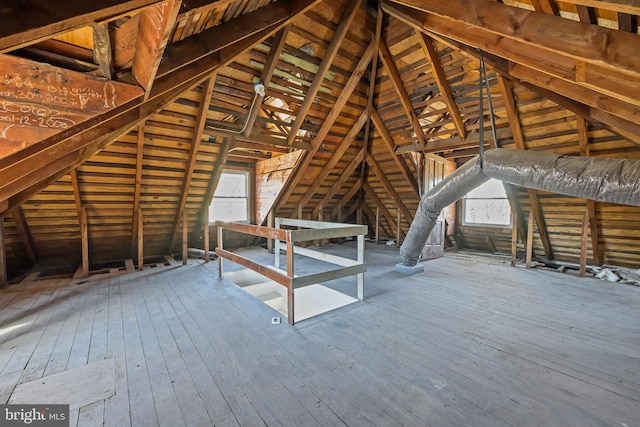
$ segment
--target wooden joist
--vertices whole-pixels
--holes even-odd
[[[304,175],[302,171],[306,170],[311,164],[315,155],[334,124],[339,116],[342,110],[353,93],[373,56],[375,46],[375,42],[370,42],[354,71],[345,85],[312,143],[312,149],[304,154],[297,162],[293,172],[289,177],[282,191],[277,198],[273,206],[283,206],[299,183]]]
[[[181,252],[182,256],[182,264],[187,266],[188,262],[188,217],[185,211],[182,216],[182,246],[181,244],[182,250]]]
[[[459,136],[462,141],[466,138],[466,128],[458,107],[449,84],[441,62],[433,41],[429,36],[421,32],[417,32],[419,42],[427,58],[430,62],[432,73],[446,105],[450,116],[454,123]]]
[[[419,197],[418,183],[412,172],[408,167],[402,158],[395,150],[394,140],[388,131],[377,110],[375,108],[371,110],[371,118],[374,125],[386,147],[392,156],[393,159],[401,173],[406,180],[410,185],[410,187],[415,195]]]
[[[584,277],[586,271],[587,249],[588,242],[589,224],[589,211],[587,207],[584,212],[581,230],[582,228],[580,247],[579,275],[579,277]]]
[[[109,32],[108,23],[104,22],[93,25],[93,32],[94,48],[93,52],[94,62],[99,65],[102,76],[111,80],[114,70],[112,52]]]
[[[140,246],[139,237],[142,231],[137,229],[141,223],[141,222],[138,216],[141,215],[140,204],[140,200],[142,183],[143,156],[145,139],[144,126],[145,122],[143,121],[137,126],[136,147],[136,166],[134,190],[134,197],[132,215],[131,252],[133,258],[137,248],[138,250]],[[140,258],[140,252],[136,255]]]
[[[312,105],[320,87],[325,78],[325,76],[343,41],[356,14],[360,8],[362,0],[349,0],[348,4],[343,14],[342,18],[335,31],[332,39],[324,54],[322,61],[319,66],[314,78],[310,86],[300,107],[296,113],[296,119],[292,124],[289,132],[288,141],[292,143],[301,127]]]
[[[200,210],[198,217],[198,222],[194,229],[194,233],[199,233],[203,226],[204,222],[203,220],[205,212],[208,212],[209,207],[211,204],[221,176],[229,155],[229,150],[234,141],[234,138],[230,137],[224,139],[220,146],[219,152],[214,166],[213,173],[206,191]],[[201,235],[194,235],[192,240],[198,240]]]
[[[10,2],[3,6],[3,12],[0,16],[0,52],[4,52],[34,43],[39,40],[45,39],[57,34],[103,21],[110,20],[135,10],[157,3],[159,0],[99,0],[88,2],[66,2],[62,8],[60,3],[45,0],[29,0],[29,6],[26,10],[21,2]]]
[[[324,166],[309,189],[305,193],[299,202],[303,207],[308,203],[322,185],[344,155],[360,132],[368,118],[367,110],[362,112],[359,118],[338,147],[332,154],[330,159]]]
[[[480,49],[503,59],[510,74],[520,79],[529,81],[539,86],[551,88],[561,94],[640,125],[640,119],[631,114],[640,103],[638,93],[640,89],[635,83],[640,75],[640,61],[634,53],[639,43],[638,35],[586,24],[556,16],[485,1],[464,2],[459,0],[444,3],[430,0],[403,0],[396,2],[383,1],[383,9],[394,16],[426,31],[456,40],[474,49]],[[544,33],[540,33],[539,28],[545,28]],[[572,34],[571,39],[566,38],[566,34]],[[606,44],[597,41],[606,40]]]
[[[368,197],[372,200],[375,205],[382,213],[388,225],[389,229],[393,230],[397,229],[397,224],[395,220],[383,202],[378,196],[374,189],[367,183],[363,183],[363,189]],[[389,234],[389,230],[387,230],[387,235],[392,236]]]
[[[143,213],[140,209],[136,214],[137,225],[136,230],[137,250],[138,270],[143,270],[144,266],[144,228],[143,226],[144,222],[144,218]]]
[[[339,177],[325,194],[322,199],[313,210],[313,217],[317,217],[319,210],[324,206],[328,206],[335,195],[350,177],[352,176],[356,169],[364,159],[364,147],[342,171]]]
[[[26,149],[0,160],[0,173],[8,180],[0,185],[0,202],[9,198],[9,208],[23,203],[47,185],[66,173],[71,168],[82,163],[126,132],[188,90],[204,81],[216,70],[232,61],[236,56],[277,31],[294,16],[289,16],[288,20],[276,23],[234,44],[217,51],[215,56],[209,55],[198,61],[192,63],[190,67],[183,67],[158,79],[154,84],[149,97],[146,101],[134,100],[119,108],[100,115],[45,140],[39,144],[35,153]],[[218,27],[233,26],[233,20]],[[35,169],[37,173],[29,173]]]
[[[393,200],[397,208],[398,212],[401,212],[407,222],[411,223],[413,216],[406,206],[402,199],[395,189],[393,184],[390,182],[382,168],[370,153],[366,156],[366,161],[375,175],[382,185],[385,191]]]
[[[587,200],[586,214],[588,217],[590,226],[593,261],[594,265],[600,265],[599,252],[600,252],[599,243],[598,221],[596,214],[596,202],[593,200]],[[582,117],[576,116],[577,127],[579,147],[581,156],[590,156],[590,149],[588,131],[588,123]]]
[[[185,207],[189,193],[196,163],[197,155],[199,151],[202,138],[202,133],[206,122],[210,99],[215,83],[215,74],[204,83],[199,109],[195,121],[189,154],[185,168],[185,172],[180,193],[179,200],[172,229],[169,245],[169,253],[173,246],[176,233],[180,220],[185,215]]]
[[[0,156],[4,157],[1,168],[5,165],[17,162],[23,157],[41,149],[41,144],[34,145],[56,134],[65,134],[87,122],[90,118],[115,110],[140,96],[142,92],[138,86],[103,79],[83,73],[25,59],[10,55],[0,54],[0,75],[7,76],[0,81],[0,109],[3,113],[0,125],[0,137],[2,141],[0,148]],[[24,166],[15,166],[19,169]]]
[[[81,273],[80,277],[85,277],[85,278],[89,276],[89,257],[88,226],[88,222],[86,209],[82,206],[81,211],[80,222],[81,244],[81,256],[82,262],[81,269]]]
[[[132,73],[138,82],[145,90],[147,96],[155,78],[159,65],[169,38],[173,29],[182,1],[180,0],[166,0],[141,10],[135,48],[136,53],[134,59],[132,69]]]
[[[285,45],[286,39],[290,29],[290,25],[287,25],[275,35],[266,61],[259,80],[263,85],[264,83],[265,90],[268,88],[281,55],[281,53]],[[264,100],[264,96],[258,96],[253,105],[246,122],[246,129],[244,135],[248,136],[252,133],[255,122],[261,107]]]
[[[405,114],[414,133],[419,143],[423,148],[426,144],[426,138],[416,113],[400,75],[391,53],[385,42],[382,39],[379,44],[379,49],[380,57],[389,75],[389,78],[396,92]]]
[[[272,3],[255,11],[240,16],[191,36],[181,41],[169,44],[165,49],[157,73],[158,77],[167,75],[180,68],[190,68],[195,63],[200,62],[206,58],[212,56],[225,48],[241,43],[248,38],[252,38],[266,29],[275,26],[272,34],[287,26],[292,17],[304,12],[313,6],[319,0],[285,0]],[[249,47],[254,46],[258,42],[249,44]],[[259,41],[266,39],[261,37]]]

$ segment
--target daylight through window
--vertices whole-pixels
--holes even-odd
[[[503,184],[498,180],[491,179],[485,183],[468,193],[463,199],[463,225],[472,225],[507,227],[511,227],[511,214],[510,207]]]
[[[230,221],[249,222],[249,173],[245,171],[237,171],[225,170],[222,173],[211,204],[209,212],[209,218],[210,224],[217,220],[224,221]]]

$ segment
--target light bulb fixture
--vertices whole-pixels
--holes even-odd
[[[254,83],[254,89],[257,95],[264,97],[265,95],[265,86],[263,82],[259,81]]]

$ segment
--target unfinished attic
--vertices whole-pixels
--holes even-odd
[[[9,404],[1,417],[60,404],[70,426],[236,425],[461,426],[638,425],[640,414],[640,70],[639,2],[634,0],[275,0],[98,0],[90,2],[25,0],[0,4],[0,405]],[[318,309],[319,299],[301,300],[318,278],[329,300],[339,292],[349,303],[303,319],[293,315]],[[243,262],[274,283],[277,292],[252,293],[232,278],[247,275]],[[341,269],[324,272],[330,262],[341,263]]]

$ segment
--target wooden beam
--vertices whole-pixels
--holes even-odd
[[[180,0],[165,0],[142,10],[140,14],[135,49],[135,54],[132,67],[132,74],[145,90],[147,96],[155,78],[158,68],[169,38],[173,29],[182,1]]]
[[[517,110],[513,96],[512,87],[511,83],[498,73],[497,77],[499,86],[505,106],[515,145],[517,149],[525,150],[526,148]],[[536,191],[532,189],[527,189],[527,193],[532,211],[536,222],[545,253],[546,259],[553,259],[553,254],[543,215],[540,206]],[[527,234],[527,244],[530,237]],[[512,197],[514,201],[515,203],[515,197]]]
[[[321,170],[311,186],[305,193],[299,202],[303,207],[308,203],[325,181],[329,175],[351,145],[365,124],[368,119],[368,113],[365,109],[356,122],[349,131],[341,143],[331,156],[331,157]]]
[[[367,195],[379,209],[386,220],[391,230],[397,229],[397,224],[393,217],[388,210],[384,204],[379,198],[375,192],[368,183],[363,183],[363,189]],[[389,233],[387,230],[387,236]]]
[[[365,126],[363,142],[365,151],[365,159],[371,145],[373,144],[371,136],[371,113],[374,108],[374,102],[376,82],[378,67],[378,62],[379,46],[382,34],[383,16],[384,15],[378,1],[377,10],[376,25],[372,43],[374,43],[374,55],[371,64],[371,68],[369,76],[369,85],[367,91],[367,104],[366,108],[367,114],[367,118]],[[368,170],[367,161],[363,161],[361,165],[361,171],[360,175],[362,183],[366,181]],[[360,188],[360,199],[364,200],[365,195],[363,190]],[[341,210],[339,210],[339,216],[341,216]],[[342,222],[340,218],[338,222]]]
[[[215,82],[215,73],[207,81],[204,85],[202,92],[202,96],[195,122],[191,142],[191,146],[185,167],[185,173],[182,183],[181,190],[172,229],[168,253],[174,245],[176,232],[180,223],[180,219],[185,215],[185,208],[194,171],[202,137],[202,133],[207,119],[207,115]]]
[[[581,156],[590,156],[590,149],[588,137],[588,125],[586,121],[582,117],[576,116],[576,121],[578,137],[579,148]]]
[[[532,264],[533,244],[533,230],[534,214],[532,209],[529,213],[528,222],[527,234],[526,255],[526,269],[530,269]]]
[[[280,27],[277,23],[236,44],[229,46],[193,64],[189,67],[179,69],[167,76],[157,79],[147,101],[135,100],[118,109],[113,110],[57,134],[41,142],[32,150],[28,148],[0,160],[0,203],[9,198],[9,208],[23,203],[47,185],[65,174],[73,167],[82,163],[136,125],[177,98],[183,93],[198,85],[219,68],[229,63],[239,54],[268,37]]]
[[[597,211],[596,202],[592,200],[587,200],[587,210],[589,217],[589,221],[591,229],[592,254],[593,258],[593,265],[599,266],[602,264],[600,255],[599,238],[599,223],[597,217]]]
[[[138,86],[114,81],[107,81],[103,78],[10,55],[0,54],[0,75],[9,77],[2,80],[0,86],[0,104],[3,114],[0,129],[0,157],[13,157],[13,154],[37,151],[40,147],[40,142],[57,134],[66,132],[87,122],[91,117],[112,112],[141,96],[142,92]]]
[[[312,150],[312,145],[306,141],[296,140],[290,145],[288,144],[287,139],[270,136],[258,134],[252,134],[248,136],[242,134],[238,134],[234,132],[208,128],[204,130],[204,135],[209,135],[225,137],[227,138],[232,137],[237,141],[241,141],[259,144],[264,144],[271,145],[275,147],[286,147],[287,149],[294,148],[301,149],[307,151]]]
[[[221,176],[229,155],[229,150],[235,140],[232,138],[225,138],[221,144],[216,161],[214,166],[213,173],[206,191],[200,210],[198,217],[198,222],[194,228],[194,233],[198,232],[199,233],[203,226],[202,220],[206,210],[207,212],[210,206]],[[193,235],[192,240],[197,241],[201,236],[197,236]],[[219,241],[217,245],[221,245]]]
[[[371,41],[360,58],[359,62],[351,73],[349,79],[344,86],[326,118],[320,128],[312,143],[314,154],[321,145],[346,104],[349,100],[353,92],[359,83],[374,55],[375,49],[375,41]]]
[[[552,249],[544,218],[540,204],[538,199],[536,190],[532,189],[527,189],[527,193],[529,198],[530,203],[530,207],[535,219],[544,250],[545,256],[548,260],[553,260],[554,258]]]
[[[182,264],[187,266],[188,262],[188,216],[186,212],[184,212],[182,218]]]
[[[531,0],[531,3],[535,11],[553,15],[558,15],[559,12],[555,0]]]
[[[516,233],[516,237],[519,232],[524,246],[526,246],[527,239],[527,231],[525,228],[525,221],[523,213],[518,199],[517,194],[515,187],[511,184],[503,183],[505,190],[506,195],[509,202],[512,214],[516,216],[517,220],[513,222],[512,227],[517,228]]]
[[[275,34],[270,50],[260,77],[260,81],[264,84],[266,90],[268,89],[282,51],[285,45],[286,39],[290,29],[290,25],[288,25]],[[261,96],[257,96],[246,122],[246,130],[244,134],[245,136],[249,136],[252,132],[256,120],[262,104],[265,98]]]
[[[82,260],[81,273],[81,277],[89,277],[89,255],[88,232],[88,223],[86,209],[82,206],[81,212],[80,223],[81,245],[81,254]]]
[[[144,222],[143,217],[143,213],[140,209],[137,214],[137,225],[136,229],[137,233],[137,252],[138,266],[138,270],[143,270],[144,266],[144,228],[143,226]]]
[[[272,29],[270,36],[289,24],[293,17],[303,13],[315,5],[320,0],[281,0],[257,9],[252,12],[241,15],[226,22],[193,35],[179,42],[170,43],[165,50],[156,76],[164,76],[181,68],[191,68],[194,63],[202,61],[223,49],[241,43],[246,39],[252,38],[268,28]],[[251,43],[251,47],[267,38],[260,37],[260,41],[256,43]]]
[[[340,22],[335,30],[331,41],[325,52],[314,78],[310,86],[300,107],[296,113],[296,118],[291,127],[288,140],[291,144],[295,138],[298,131],[301,127],[303,122],[315,99],[317,93],[333,60],[337,54],[340,46],[343,40],[347,34],[352,22],[361,6],[362,0],[349,0]]]
[[[449,112],[449,115],[453,121],[461,140],[466,139],[466,130],[465,125],[452,92],[433,41],[430,37],[419,31],[417,33],[420,44],[427,58],[430,62],[432,73],[438,87]]]
[[[635,0],[562,0],[562,2],[577,5],[582,5],[590,7],[635,15],[640,15],[640,4]]]
[[[586,270],[587,248],[588,243],[589,221],[589,213],[588,209],[585,209],[582,222],[581,244],[580,249],[579,272],[579,277],[584,277]]]
[[[547,80],[551,78],[564,80],[580,88],[591,90],[637,107],[640,103],[640,88],[635,83],[640,75],[640,58],[634,53],[638,44],[638,35],[573,21],[558,16],[545,14],[482,0],[457,0],[442,2],[435,0],[399,0],[393,3],[383,1],[383,8],[392,15],[411,23],[415,23],[425,30],[448,37],[477,49],[481,49],[531,69],[540,75],[539,79]],[[395,3],[401,3],[412,7],[399,6]],[[544,32],[540,33],[540,28],[545,28]],[[565,34],[573,34],[568,39]]]
[[[380,208],[376,206],[376,213],[365,203],[359,201],[357,206],[359,211],[362,212],[372,220],[372,222],[376,222],[376,217],[378,220],[378,235],[379,237],[381,228],[385,236],[390,237],[391,235],[389,230],[380,220]],[[376,242],[379,243],[379,240]],[[356,206],[356,204],[353,205]]]
[[[337,211],[340,206],[346,206],[348,202],[352,200],[357,193],[359,192],[362,187],[363,179],[359,177],[359,179],[343,196],[338,204],[332,209],[331,216],[332,219],[337,216]],[[346,216],[350,215],[348,212]],[[342,222],[341,220],[337,222]]]
[[[396,223],[397,227],[396,234],[396,243],[394,247],[399,248],[401,244],[401,236],[402,230],[401,225],[402,217],[400,209],[396,210],[397,215],[397,219]]]
[[[591,237],[593,260],[594,265],[600,265],[600,258],[599,254],[600,250],[599,245],[599,226],[596,213],[596,202],[593,200],[586,200],[587,205],[586,210],[589,216],[589,222],[591,229]],[[578,136],[580,151],[580,156],[590,156],[590,149],[588,135],[588,125],[587,121],[580,117],[576,116]]]
[[[12,210],[12,215],[17,228],[21,238],[26,254],[32,263],[37,263],[37,257],[32,235],[25,217],[23,209],[20,206]]]
[[[485,238],[485,242],[487,245],[487,247],[492,254],[495,254],[497,251],[495,244],[491,236],[491,234],[487,233]]]
[[[427,141],[418,118],[397,68],[392,55],[387,46],[384,40],[380,40],[379,49],[381,59],[389,75],[389,78],[397,94],[402,107],[421,146],[425,146]]]
[[[357,86],[369,63],[374,53],[375,43],[371,42],[367,48],[334,104],[332,108],[313,141],[311,150],[300,157],[281,192],[277,197],[273,206],[283,206],[286,202],[300,181],[303,177],[303,172],[308,168],[317,152],[331,128],[339,116],[342,109],[346,104],[354,90]]]
[[[526,146],[524,140],[523,132],[520,124],[518,112],[513,95],[513,84],[502,75],[500,73],[496,73],[498,85],[502,97],[510,128],[514,139],[514,143],[517,149],[525,150]]]
[[[209,205],[203,210],[201,219],[203,226],[203,239],[204,259],[206,263],[210,262],[210,243],[209,220]]]
[[[486,64],[504,76],[532,90],[590,121],[598,121],[606,125],[608,129],[633,142],[640,146],[640,127],[635,112],[637,107],[596,92],[588,88],[560,79],[542,75],[535,70],[522,65],[514,63],[494,55],[485,52],[483,56]],[[480,55],[476,49],[441,36],[436,36],[439,40],[450,46],[461,50],[469,55],[479,59]]]
[[[533,64],[539,62],[546,66],[546,60],[553,60],[560,70],[572,64],[604,64],[621,72],[625,70],[635,74],[640,70],[640,58],[633,57],[638,41],[637,35],[629,34],[605,27],[595,26],[553,15],[483,0],[454,0],[443,2],[436,0],[393,0],[393,3],[402,4],[413,10],[415,19],[421,20],[424,28],[498,55],[507,54],[510,59],[519,58],[518,62]],[[438,31],[453,21],[458,23],[457,28],[451,28],[449,32]],[[502,42],[488,50],[484,46],[488,40],[498,40]],[[529,50],[525,52],[518,52],[510,47],[516,47]],[[390,13],[386,8],[390,3],[385,0],[382,7]],[[419,16],[415,16],[416,11],[424,12]],[[524,56],[529,56],[530,60],[525,60]],[[603,45],[602,40],[608,40]],[[570,38],[565,36],[572,33]],[[474,39],[474,35],[480,38]]]
[[[631,32],[632,33],[637,34],[638,30],[638,24],[637,15],[633,15],[625,13],[618,12],[618,29],[621,31]]]
[[[409,210],[406,207],[402,199],[395,190],[394,186],[389,180],[381,167],[372,155],[369,153],[367,156],[366,161],[382,185],[385,190],[394,201],[397,207],[398,213],[400,211],[409,224],[413,220],[413,216]]]
[[[62,8],[60,3],[47,0],[29,0],[27,8],[23,2],[6,2],[0,15],[0,53],[26,46],[60,33],[117,17],[158,2],[158,0],[103,0],[71,2],[66,2]]]
[[[395,150],[395,145],[392,136],[388,131],[377,110],[374,107],[371,111],[371,118],[374,125],[381,137],[387,149],[391,154],[394,161],[398,167],[405,180],[409,183],[412,190],[417,197],[419,197],[418,183],[412,172],[399,154]]]
[[[511,247],[511,266],[515,268],[517,261],[517,247],[518,225],[518,215],[512,211],[512,224]]]
[[[364,159],[364,147],[352,160],[346,168],[342,172],[339,178],[332,186],[319,203],[313,211],[312,217],[317,217],[320,207],[324,206],[328,206],[331,200],[349,178],[352,176],[356,169]]]
[[[104,22],[93,25],[93,32],[94,48],[93,50],[94,62],[99,65],[102,77],[109,79],[111,79],[114,71],[113,59],[112,54],[108,23]]]
[[[580,5],[575,5],[578,13],[579,21],[590,24],[597,24],[597,18],[595,12],[595,10],[591,7]]]
[[[4,226],[4,216],[0,216],[0,288],[5,288],[8,284],[7,264],[6,259],[6,244]]]
[[[376,207],[375,218],[375,243],[378,244],[379,242],[380,221],[380,211],[379,207]]]
[[[135,183],[134,192],[134,198],[132,216],[133,219],[131,239],[131,253],[132,258],[135,258],[136,248],[139,248],[139,234],[138,229],[140,222],[137,217],[141,213],[140,206],[140,200],[142,181],[143,158],[145,134],[145,122],[143,121],[138,125],[137,132],[136,163]]]

